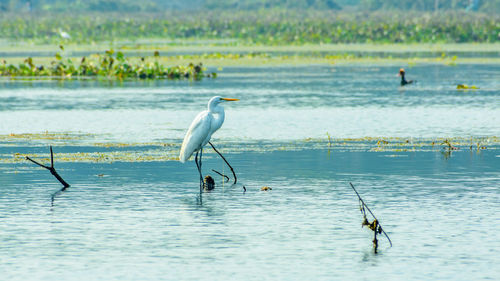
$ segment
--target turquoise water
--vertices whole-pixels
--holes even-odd
[[[225,68],[217,79],[198,82],[130,82],[106,84],[88,81],[69,82],[39,81],[3,81],[0,91],[0,189],[0,271],[2,280],[321,280],[400,280],[494,280],[500,278],[499,263],[500,152],[497,137],[500,131],[500,66],[468,65],[453,67],[438,65],[420,65],[407,70],[408,78],[420,80],[416,85],[402,89],[396,76],[399,66],[361,66]],[[239,102],[226,105],[226,122],[212,139],[236,169],[238,180],[247,190],[223,182],[211,169],[230,174],[222,162],[209,148],[205,152],[203,168],[216,179],[216,189],[200,198],[195,164],[172,161],[78,161],[78,153],[97,152],[106,155],[117,152],[139,155],[175,155],[187,126],[212,95],[241,98]],[[348,183],[354,184],[391,238],[393,247],[381,236],[379,254],[373,254],[370,231],[361,227],[362,218],[355,195]],[[48,145],[54,145],[56,169],[72,187],[57,196],[51,207],[51,194],[60,189],[60,184],[45,170],[22,160],[14,161],[16,152],[39,159],[48,155]],[[9,134],[46,133],[68,133],[68,138],[15,138]],[[447,137],[461,149],[448,153],[430,142]],[[477,91],[456,91],[455,86],[457,82],[479,86]],[[470,137],[484,145],[486,149],[469,148]],[[387,138],[394,147],[376,145],[379,138]],[[396,144],[406,140],[410,143],[400,150]],[[270,186],[272,191],[260,191],[261,186]],[[334,138],[329,146],[326,132]],[[364,138],[352,142],[344,138]]]

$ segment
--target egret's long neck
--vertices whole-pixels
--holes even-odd
[[[225,112],[223,107],[221,106],[214,106],[216,107],[209,108],[210,112],[212,113],[214,118],[214,122],[212,124],[212,129],[214,132],[219,129],[222,125],[224,121],[225,117]]]

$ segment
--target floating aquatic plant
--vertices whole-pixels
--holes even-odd
[[[327,131],[326,134],[328,138],[328,145],[330,148],[333,144],[333,139],[329,133]]]
[[[442,142],[442,145],[446,145],[442,148],[448,151],[459,150],[459,147],[453,145],[450,140],[446,139]]]
[[[82,57],[78,65],[71,59],[64,59],[60,53],[56,53],[53,60],[47,65],[36,65],[30,56],[17,66],[8,63],[4,60],[0,67],[0,76],[19,77],[50,77],[67,78],[90,77],[100,77],[122,79],[188,79],[199,80],[205,77],[216,77],[216,73],[204,74],[206,70],[201,63],[197,64],[190,63],[186,66],[179,65],[170,67],[160,64],[156,58],[160,56],[158,51],[154,52],[153,60],[142,56],[138,62],[133,62],[126,58],[122,52],[116,52],[112,49],[104,52],[104,54],[98,54],[88,57]],[[59,49],[64,50],[62,44]]]
[[[500,138],[496,136],[480,137],[475,136],[447,138],[412,138],[384,137],[342,138],[336,138],[334,146],[330,147],[328,141],[323,137],[315,139],[275,142],[250,141],[243,144],[233,145],[227,142],[224,146],[226,152],[231,153],[251,152],[264,153],[275,151],[300,151],[306,149],[319,149],[341,151],[382,153],[384,157],[404,157],[409,152],[438,152],[447,157],[453,153],[460,153],[472,151],[479,153],[485,150],[492,152],[500,152]],[[110,142],[99,142],[101,135],[86,133],[74,133],[64,132],[60,133],[48,132],[43,133],[5,134],[0,134],[0,147],[45,146],[49,144],[56,144],[60,147],[64,146],[75,147],[85,146],[90,148],[85,152],[71,151],[57,153],[58,162],[110,163],[117,162],[144,162],[177,161],[180,143],[176,142]],[[45,155],[32,153],[28,154],[20,153],[5,152],[0,154],[0,163],[21,163],[25,161],[25,156],[44,161],[51,161]],[[230,181],[229,177],[218,172],[213,171],[223,177],[225,182]],[[449,150],[447,142],[461,150]],[[385,144],[377,145],[378,140],[386,140]],[[229,176],[233,172],[227,172]],[[207,157],[213,156],[209,153]]]
[[[470,85],[462,84],[458,84],[456,88],[458,89],[456,90],[465,90],[472,89],[476,90],[474,89],[479,89],[479,87],[472,85],[468,86]]]

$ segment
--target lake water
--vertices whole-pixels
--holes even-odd
[[[0,280],[374,280],[495,280],[499,279],[500,141],[500,65],[458,65],[425,64],[406,68],[408,78],[418,80],[417,84],[399,88],[398,65],[303,66],[224,68],[217,79],[197,82],[181,81],[101,82],[91,81],[0,81]],[[248,191],[225,182],[210,169],[231,174],[211,149],[205,149],[203,168],[216,179],[216,189],[200,197],[196,167],[192,161],[182,164],[175,160],[183,135],[196,113],[204,109],[209,98],[215,95],[240,98],[240,102],[226,103],[226,123],[213,137],[213,142],[234,166],[240,182]],[[371,231],[361,227],[362,218],[357,198],[348,182],[354,184],[393,242],[393,248],[382,235],[378,254],[373,253]],[[62,186],[49,172],[22,159],[26,155],[46,163],[49,144],[54,146],[56,169],[72,187],[57,195],[52,205],[50,196]],[[479,86],[479,90],[457,91],[457,83]],[[449,152],[442,148],[445,137],[459,150]],[[263,186],[272,187],[271,191],[260,191]]]

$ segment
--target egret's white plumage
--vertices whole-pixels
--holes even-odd
[[[64,31],[60,28],[58,30],[59,35],[64,39],[71,39],[71,36],[69,35],[70,34]]]
[[[208,109],[199,113],[191,124],[184,138],[180,151],[179,160],[183,163],[191,157],[193,153],[198,151],[204,147],[210,140],[212,134],[222,126],[225,116],[224,109],[220,104],[221,102],[228,101],[237,101],[238,99],[221,98],[220,96],[214,96],[208,103]]]

